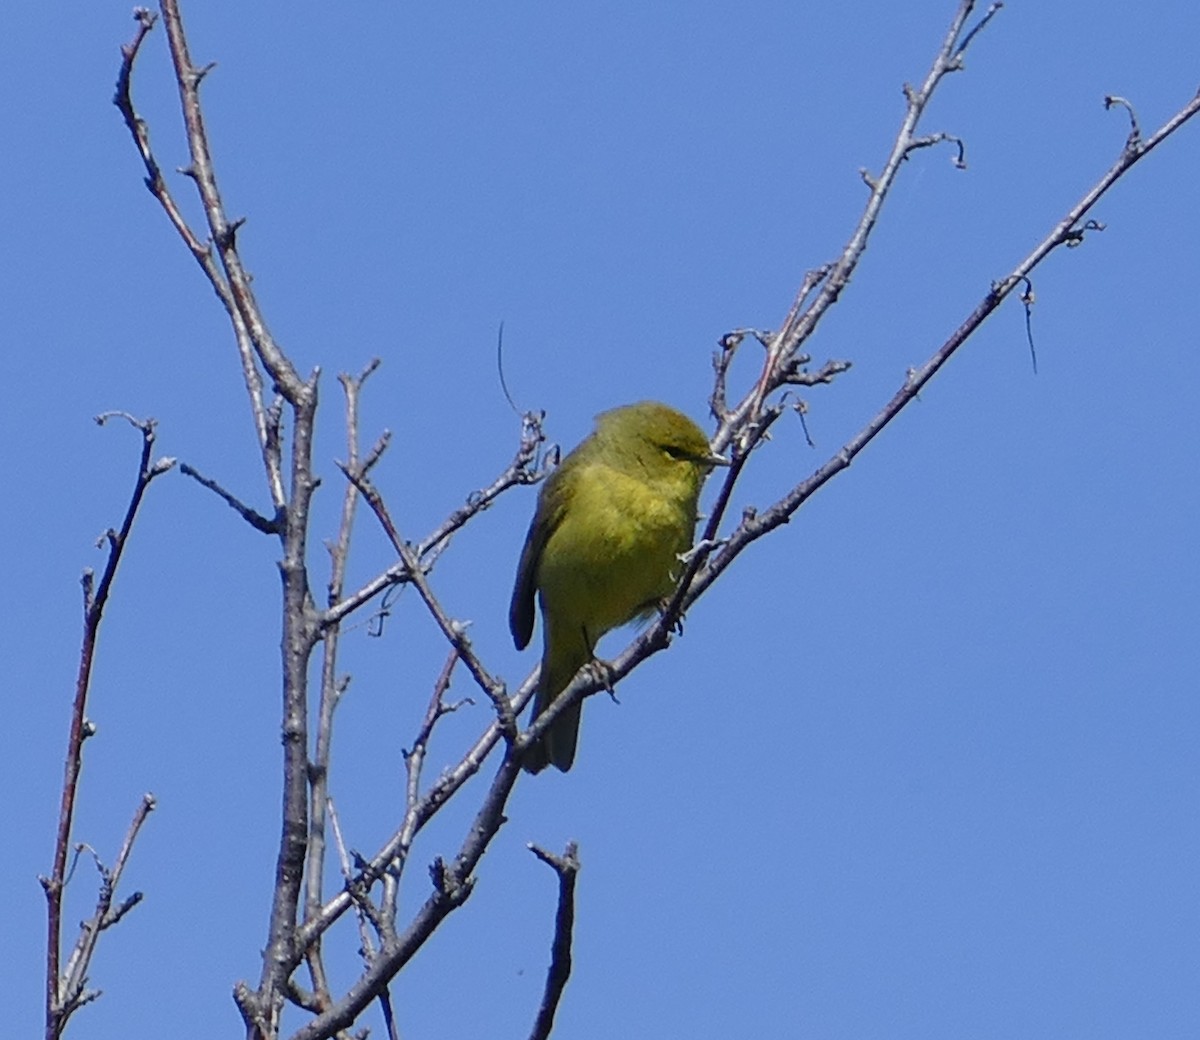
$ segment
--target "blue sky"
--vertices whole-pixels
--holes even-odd
[[[554,878],[523,846],[581,843],[576,965],[559,1017],[558,1037],[1193,1038],[1200,1030],[1200,708],[1200,569],[1197,126],[1189,126],[1132,172],[1093,214],[1108,226],[1036,273],[1038,374],[1032,374],[1020,306],[1003,307],[894,425],[783,529],[751,549],[688,615],[685,636],[606,697],[589,700],[576,769],[521,782],[474,894],[394,988],[404,1037],[525,1036],[536,1012],[553,920]],[[390,428],[395,442],[376,476],[406,537],[418,538],[507,464],[519,430],[495,380],[495,328],[505,320],[507,381],[522,407],[546,409],[550,437],[573,446],[604,407],[658,397],[704,420],[714,342],[731,327],[778,324],[804,271],[837,255],[866,197],[857,169],[879,169],[902,115],[901,83],[923,77],[955,7],[953,3],[296,5],[188,5],[194,57],[218,62],[203,94],[222,188],[273,332],[302,368],[323,368],[316,537],[335,533],[342,445],[336,373],[384,358],[364,398],[364,437]],[[71,4],[53,27],[28,18],[0,36],[7,95],[0,204],[8,243],[0,317],[10,349],[0,396],[8,609],[1,651],[7,716],[0,776],[10,794],[0,924],[12,956],[5,977],[14,1036],[39,1029],[45,909],[35,875],[48,871],[79,635],[79,571],[103,561],[91,544],[124,510],[138,447],[133,432],[90,422],[111,407],[159,419],[159,447],[266,507],[232,341],[214,297],[151,199],[111,96],[129,5]],[[173,473],[152,488],[101,636],[76,834],[110,861],[143,790],[159,798],[126,878],[147,900],[102,942],[91,977],[106,995],[77,1016],[70,1035],[208,1037],[239,1032],[231,985],[258,974],[278,824],[277,548],[193,483]],[[1116,158],[1128,125],[1102,96],[1129,97],[1147,130],[1184,105],[1200,82],[1200,15],[1192,3],[1009,3],[942,89],[923,126],[966,139],[967,172],[936,148],[912,157],[858,274],[810,346],[817,358],[851,358],[849,374],[806,395],[815,451],[785,422],[747,475],[734,506],[767,505],[851,436]],[[369,853],[396,825],[403,761],[445,651],[415,596],[403,595],[381,640],[351,631],[341,661],[354,680],[339,719],[332,785],[351,845]],[[535,494],[512,492],[462,533],[434,572],[435,588],[512,687],[535,663],[512,649],[505,622],[513,570]],[[135,92],[164,168],[186,162],[161,29],[154,32],[136,75]],[[432,748],[431,773],[457,757],[488,715],[482,703],[447,720]],[[423,863],[457,849],[467,804],[432,825],[416,850]],[[351,560],[352,585],[391,563],[383,538],[364,522]],[[96,890],[86,862],[71,887],[68,922],[85,915]],[[342,981],[354,977],[356,938],[348,929],[330,939]],[[418,864],[406,882],[414,906],[427,885]]]

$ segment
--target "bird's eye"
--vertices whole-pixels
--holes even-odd
[[[676,446],[670,445],[664,445],[663,448],[665,454],[674,461],[686,461],[690,456],[682,449]]]

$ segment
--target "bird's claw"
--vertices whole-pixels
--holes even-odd
[[[615,681],[613,669],[609,663],[598,658],[594,658],[587,666],[595,681],[599,682],[616,705],[621,703],[616,696],[614,687]]]

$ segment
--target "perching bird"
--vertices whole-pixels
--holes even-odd
[[[659,402],[641,402],[599,414],[593,433],[563,460],[543,484],[518,565],[509,618],[516,647],[522,650],[532,638],[535,590],[542,610],[544,647],[533,715],[534,720],[594,656],[595,644],[604,633],[637,618],[646,618],[674,593],[683,566],[679,558],[692,544],[701,485],[710,468],[728,461],[712,452],[703,431],[687,416]],[[535,774],[551,762],[563,772],[571,768],[575,755],[582,702],[564,711],[526,755],[523,766]]]

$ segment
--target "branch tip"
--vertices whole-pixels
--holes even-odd
[[[956,69],[962,67],[961,57],[974,39],[1004,6],[1002,0],[996,0],[989,7],[978,23],[968,32],[954,52],[954,58],[957,63]]]
[[[580,866],[577,843],[569,842],[561,856],[553,854],[532,843],[528,846],[537,858],[553,868],[558,876],[559,888],[554,935],[551,948],[551,960],[547,972],[542,1001],[529,1040],[547,1040],[553,1028],[554,1019],[572,968],[572,946],[575,911],[575,891],[576,879]]]
[[[1123,97],[1112,95],[1105,95],[1103,99],[1105,110],[1110,110],[1116,106],[1122,107],[1126,110],[1130,123],[1130,131],[1126,143],[1126,149],[1141,149],[1141,132],[1135,109],[1129,101]]]
[[[202,474],[188,463],[184,462],[179,465],[180,472],[215,494],[228,505],[256,530],[269,535],[280,535],[284,533],[286,516],[285,511],[279,510],[273,518],[267,518],[244,503],[214,480]]]

